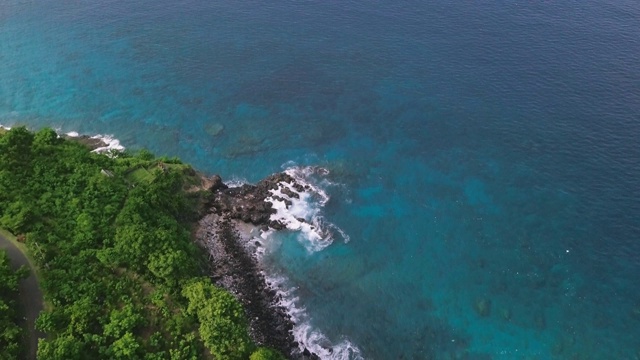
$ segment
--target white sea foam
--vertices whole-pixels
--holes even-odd
[[[298,239],[310,253],[321,251],[333,242],[336,234],[343,238],[345,242],[349,241],[348,235],[336,225],[325,220],[322,214],[322,209],[330,199],[325,189],[332,185],[325,177],[329,172],[325,169],[318,167],[298,167],[288,163],[284,172],[306,189],[298,192],[291,184],[284,182],[279,183],[279,188],[270,191],[272,195],[265,200],[271,202],[276,213],[271,216],[271,220],[281,221],[289,230],[298,232]],[[338,343],[333,343],[325,334],[313,326],[305,308],[301,305],[295,289],[288,282],[285,276],[263,273],[269,285],[280,297],[279,305],[286,309],[294,324],[293,334],[301,353],[305,348],[317,355],[322,359],[333,360],[358,360],[363,359],[359,348],[345,338],[340,339]],[[258,261],[262,262],[267,251],[269,241],[273,240],[274,230],[269,230],[260,234],[258,241],[267,245],[255,248]],[[286,194],[285,192],[298,194],[298,198]],[[288,207],[284,199],[291,203]]]
[[[324,189],[317,183],[311,180],[311,175],[318,174],[325,175],[329,172],[324,169],[316,167],[290,167],[284,172],[294,178],[296,182],[304,187],[304,191],[297,191],[292,184],[280,181],[278,189],[270,190],[272,195],[264,200],[271,202],[276,212],[269,219],[283,223],[290,230],[299,232],[298,239],[310,253],[320,251],[333,243],[336,233],[342,237],[346,243],[350,240],[347,234],[334,224],[325,221],[321,211],[330,198]],[[297,197],[286,194],[295,193]]]
[[[125,147],[120,144],[119,140],[115,138],[111,135],[104,135],[98,134],[89,138],[94,139],[102,140],[101,141],[107,145],[92,150],[93,152],[105,154],[112,157],[117,156],[117,154],[125,150]],[[65,135],[72,138],[81,137],[79,133],[75,131],[71,131],[66,133]]]
[[[299,305],[299,299],[296,294],[296,289],[288,286],[286,277],[263,274],[269,285],[279,296],[280,300],[278,304],[286,309],[294,324],[293,332],[294,338],[298,343],[298,348],[301,353],[305,348],[319,356],[320,359],[327,360],[359,360],[363,359],[361,352],[357,346],[344,337],[336,344],[332,343],[326,335],[316,328],[312,326],[308,315],[305,308]]]
[[[335,344],[324,334],[319,330],[311,325],[310,318],[305,308],[300,305],[300,300],[296,293],[296,289],[289,285],[286,277],[264,271],[260,271],[264,277],[268,287],[277,293],[275,297],[279,299],[277,305],[283,307],[291,317],[293,324],[293,336],[298,345],[298,351],[302,353],[306,349],[315,354],[322,360],[363,360],[360,349],[345,337]],[[237,221],[236,225],[245,246],[254,252],[261,268],[265,270],[264,257],[268,252],[267,248],[272,248],[269,243],[275,230],[260,231],[258,227]],[[255,245],[257,241],[261,246]]]
[[[104,153],[108,155],[112,155],[116,153],[124,151],[125,147],[121,145],[118,139],[116,139],[111,135],[96,135],[91,137],[93,139],[99,139],[107,145],[106,146],[97,148],[93,150],[93,152],[100,153]]]
[[[11,129],[11,127],[5,126],[1,124],[0,125],[0,129],[2,129],[7,130],[7,131]]]
[[[233,188],[240,187],[243,185],[248,184],[247,180],[243,178],[233,177],[231,179],[223,183],[225,183],[229,188]]]
[[[107,145],[97,148],[91,151],[98,153],[105,153],[109,155],[113,155],[115,153],[124,151],[125,147],[121,145],[118,139],[116,139],[111,135],[103,135],[99,134],[91,137],[91,139],[98,139]],[[79,133],[75,131],[70,131],[65,134],[66,136],[74,138],[76,137],[80,137]]]

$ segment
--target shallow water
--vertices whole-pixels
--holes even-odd
[[[324,220],[344,231],[350,242],[337,234],[332,245],[312,253],[307,240],[294,233],[271,235],[265,260],[271,273],[283,276],[313,330],[329,338],[324,347],[351,342],[364,358],[503,359],[630,359],[639,358],[640,315],[640,133],[640,5],[631,1],[584,1],[580,3],[420,2],[246,2],[89,0],[82,2],[7,0],[0,9],[0,125],[52,126],[66,132],[112,134],[129,148],[146,147],[159,154],[178,156],[207,172],[221,174],[224,179],[255,181],[271,173],[296,166],[322,166],[331,173],[309,178],[332,198],[320,210]]]

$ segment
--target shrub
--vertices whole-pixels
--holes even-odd
[[[277,351],[269,348],[260,347],[262,348],[259,348],[251,354],[250,359],[251,360],[285,360],[285,357]]]

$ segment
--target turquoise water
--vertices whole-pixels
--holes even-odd
[[[633,1],[533,2],[335,2],[247,2],[87,0],[82,2],[5,0],[0,7],[0,125],[54,126],[64,132],[113,134],[128,148],[146,147],[158,154],[175,155],[209,173],[219,173],[224,179],[252,181],[293,166],[322,166],[331,173],[313,179],[331,198],[321,210],[325,220],[346,233],[348,241],[337,233],[332,245],[311,253],[297,233],[272,235],[265,260],[271,274],[284,277],[298,308],[304,308],[309,334],[324,333],[320,346],[337,349],[348,342],[366,359],[640,359],[640,72],[640,6]]]

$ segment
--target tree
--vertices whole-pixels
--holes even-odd
[[[131,332],[126,332],[122,337],[112,343],[107,353],[112,359],[125,360],[129,360],[140,359],[137,353],[140,348],[140,345]]]
[[[37,358],[41,360],[77,360],[84,359],[83,354],[84,343],[70,334],[64,334],[62,335],[50,340],[40,339],[38,345]]]
[[[200,324],[199,330],[201,339],[205,345],[217,359],[224,360],[246,359],[254,347],[248,335],[246,319],[241,304],[230,294],[212,285],[208,279],[200,279],[189,283],[184,286],[182,293],[189,301],[187,309],[188,313],[196,315]]]
[[[188,193],[184,190],[198,178],[176,159],[166,159],[162,172],[152,154],[142,151],[137,157],[124,153],[115,158],[92,153],[84,145],[60,138],[50,129],[39,130],[35,135],[23,128],[18,127],[0,136],[0,225],[25,235],[26,245],[40,269],[42,289],[49,305],[36,321],[37,328],[47,333],[40,342],[37,356],[41,359],[196,359],[209,356],[203,347],[203,342],[218,359],[247,359],[254,348],[247,333],[247,322],[241,305],[228,293],[212,285],[208,279],[195,278],[202,275],[199,254],[190,236],[196,205],[205,202],[201,193]],[[14,287],[18,280],[4,277],[0,282],[0,359],[21,347],[13,345],[19,329],[2,323],[5,315],[15,324],[14,304],[3,298],[3,286]],[[132,182],[130,175],[134,169],[149,169],[153,174],[147,181]],[[102,169],[108,169],[113,176],[104,176]],[[193,284],[192,288],[183,288],[183,284]]]
[[[133,304],[126,304],[122,309],[112,310],[110,316],[110,321],[104,327],[104,335],[116,338],[120,338],[129,332],[132,332],[137,326],[142,324],[144,320],[142,316],[135,310]]]
[[[174,282],[180,280],[181,269],[189,260],[186,254],[180,250],[169,250],[164,252],[160,251],[155,252],[149,256],[148,267],[152,274],[171,285],[175,285]]]
[[[15,233],[23,233],[30,224],[32,223],[34,215],[31,205],[25,201],[16,201],[7,206],[2,217],[0,217],[0,224],[4,227],[9,229]]]
[[[252,353],[249,359],[252,360],[286,360],[284,356],[277,351],[269,348],[261,347]]]
[[[0,353],[0,359],[5,360],[12,360],[20,358],[22,354],[24,331],[18,324],[18,314],[15,310],[17,301],[19,281],[27,276],[28,272],[25,268],[21,268],[16,271],[11,270],[9,259],[5,250],[0,250],[0,349],[2,349],[2,353]]]
[[[3,169],[11,171],[15,175],[23,176],[29,168],[32,157],[32,152],[31,147],[34,137],[33,133],[29,132],[25,127],[14,127],[0,138],[0,170]]]
[[[59,143],[61,140],[56,132],[50,128],[44,128],[35,133],[33,144],[36,148],[43,150]]]

